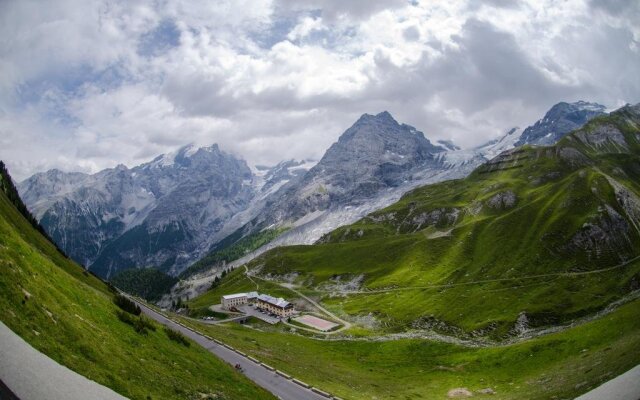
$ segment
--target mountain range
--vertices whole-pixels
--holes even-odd
[[[476,168],[468,177],[420,187],[408,192],[397,202],[326,234],[315,245],[278,247],[249,262],[229,284],[252,288],[252,278],[285,285],[315,294],[316,300],[354,320],[368,313],[380,330],[392,333],[408,331],[434,331],[459,337],[501,340],[591,315],[624,298],[634,299],[640,286],[640,105],[623,107],[608,115],[593,119],[552,146],[527,146],[510,149]],[[213,291],[212,299],[221,293]]]
[[[433,143],[414,127],[398,123],[387,111],[374,115],[365,114],[340,136],[319,161],[284,161],[273,167],[249,167],[246,162],[223,151],[216,145],[200,148],[189,145],[133,168],[120,165],[94,174],[70,173],[53,170],[35,175],[18,184],[18,190],[27,205],[53,240],[70,256],[102,277],[109,277],[121,270],[154,266],[175,276],[201,258],[249,239],[254,245],[242,249],[251,258],[275,246],[287,244],[311,244],[337,227],[354,222],[369,213],[393,203],[409,190],[422,185],[464,177],[482,163],[515,146],[553,143],[571,130],[604,113],[604,107],[593,102],[558,103],[540,120],[523,131],[513,127],[501,138],[473,149],[463,150],[449,141]],[[192,274],[218,265],[201,263]],[[253,240],[266,233],[269,240]]]

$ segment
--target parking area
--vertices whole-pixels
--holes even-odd
[[[236,308],[244,313],[248,316],[252,316],[257,318],[272,325],[276,324],[280,321],[279,317],[270,315],[270,314],[262,312],[256,308],[252,305],[243,305]]]

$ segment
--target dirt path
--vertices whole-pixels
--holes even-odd
[[[316,307],[318,310],[344,325],[343,329],[347,329],[351,327],[351,323],[342,319],[331,312],[312,299],[295,289],[294,289],[293,285],[284,283],[280,283],[279,285],[286,288],[290,290]],[[338,332],[337,330],[332,333]]]
[[[244,265],[243,265],[245,269],[245,274],[251,282],[253,282],[256,286],[256,291],[260,290],[259,289],[259,285],[252,277],[246,264]]]

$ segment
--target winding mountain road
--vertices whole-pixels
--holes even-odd
[[[296,383],[292,380],[277,374],[272,370],[262,365],[252,361],[232,350],[209,339],[198,333],[178,324],[133,298],[130,298],[139,305],[144,314],[156,321],[172,329],[180,332],[224,361],[232,365],[238,364],[242,367],[244,375],[258,385],[272,393],[278,398],[282,400],[326,400],[332,398],[314,392]]]

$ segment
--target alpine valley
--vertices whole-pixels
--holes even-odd
[[[449,141],[432,142],[419,130],[397,122],[388,112],[361,116],[318,161],[285,161],[273,167],[254,167],[214,146],[203,148],[188,146],[131,169],[121,166],[91,175],[53,171],[35,175],[15,187],[3,168],[0,202],[0,247],[2,320],[34,346],[73,369],[130,398],[227,399],[271,398],[245,377],[279,395],[309,387],[302,398],[387,399],[497,398],[502,399],[572,399],[640,364],[640,334],[640,105],[627,105],[607,114],[598,103],[559,103],[530,128],[510,128],[504,136],[473,149],[461,149]],[[273,323],[264,312],[241,316],[238,309],[220,307],[221,296],[257,292],[285,298],[308,320],[322,318],[329,328],[313,329],[296,316]],[[206,354],[183,333],[207,349],[242,358],[235,370]],[[125,295],[99,278],[109,278],[119,289],[156,301],[155,305]],[[181,329],[160,331],[158,323],[136,314],[136,304],[159,323]],[[59,252],[43,233],[72,258],[89,267],[89,273]],[[256,369],[279,383],[272,387],[255,377]],[[132,368],[131,357],[141,361],[145,368]]]

